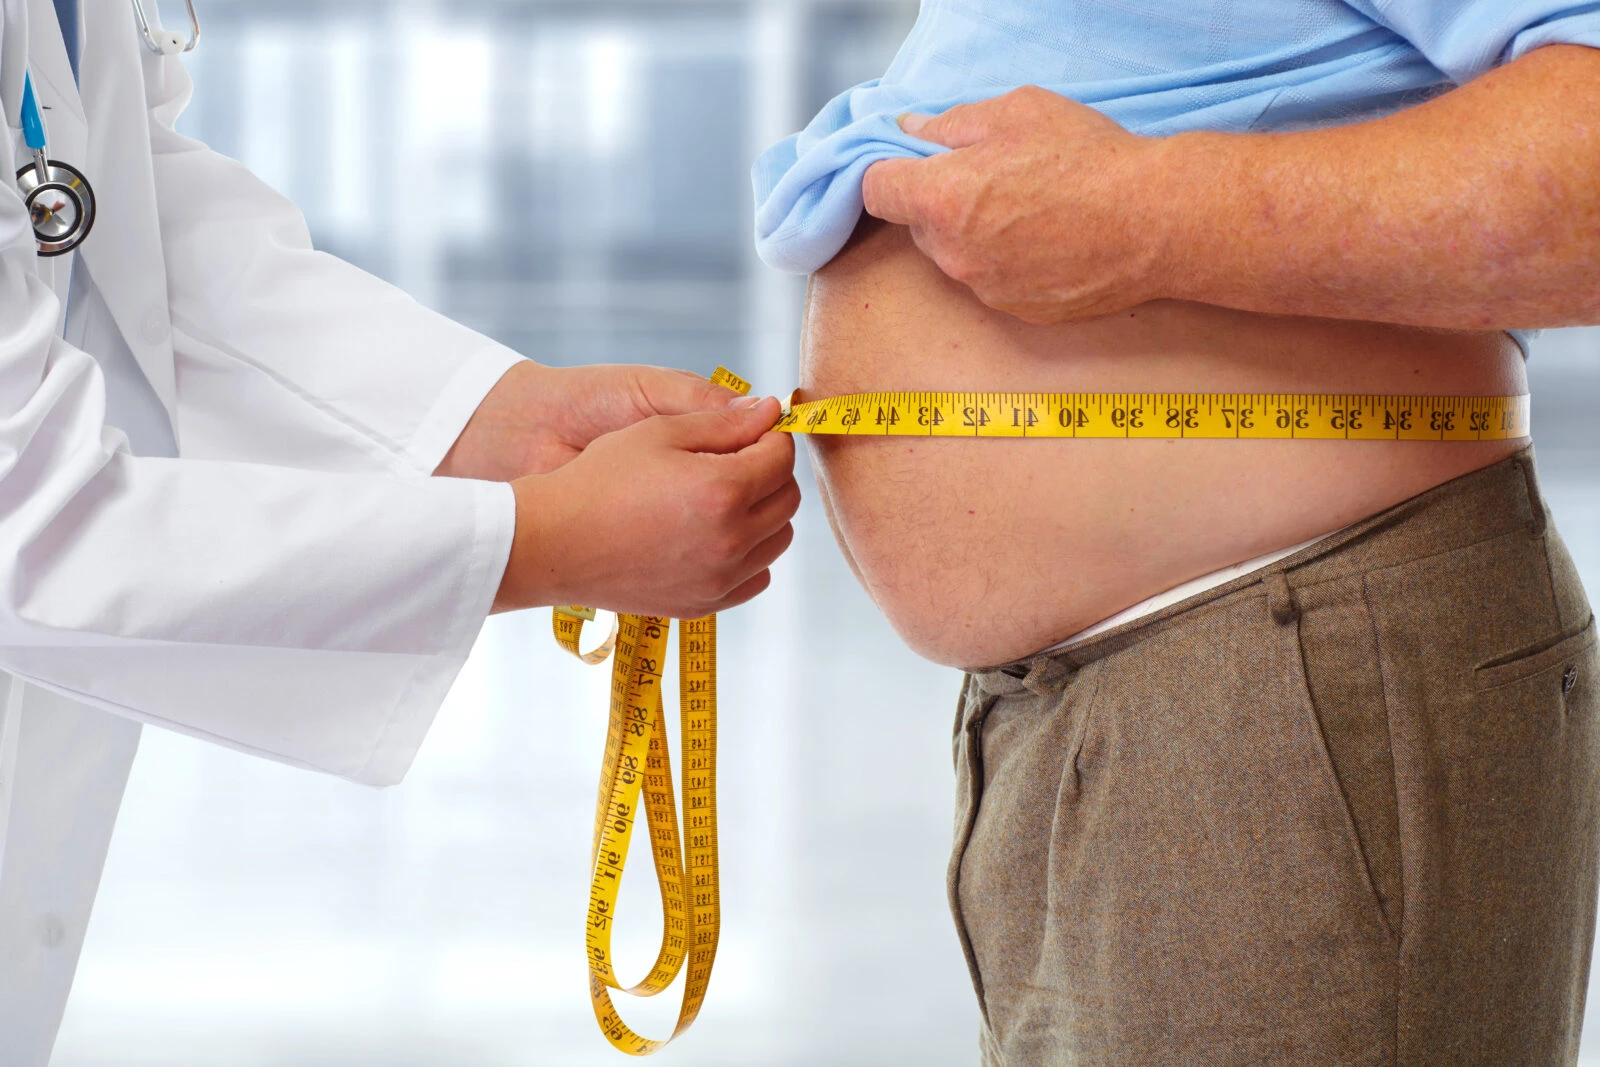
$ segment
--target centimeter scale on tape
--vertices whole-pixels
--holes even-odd
[[[580,651],[581,628],[597,614],[590,607],[556,606],[552,624],[559,645],[589,665],[613,658],[608,729],[595,817],[586,936],[592,1007],[610,1044],[633,1056],[653,1053],[690,1028],[705,998],[721,930],[716,794],[717,711],[715,615],[682,622],[678,648],[684,808],[681,834],[666,734],[662,687],[671,619],[619,614],[608,636],[591,652]],[[884,392],[848,395],[808,401],[792,396],[775,429],[790,433],[955,437],[1483,441],[1527,436],[1530,420],[1529,396],[1474,397],[1299,394]],[[645,818],[662,902],[663,930],[656,959],[644,980],[623,987],[613,966],[612,933],[630,843],[641,811]],[[642,1038],[622,1021],[609,991],[647,998],[669,987],[688,966],[677,1025],[666,1039]],[[747,395],[751,386],[722,367],[711,380]]]
[[[706,995],[721,930],[716,791],[717,702],[716,681],[717,632],[715,615],[682,622],[678,640],[680,736],[683,752],[683,824],[680,832],[666,731],[662,689],[671,619],[619,614],[608,637],[594,651],[582,652],[579,643],[584,622],[596,618],[592,608],[558,605],[552,616],[557,643],[587,664],[598,664],[614,653],[607,736],[596,809],[586,934],[591,1004],[603,1034],[615,1048],[637,1057],[654,1053],[691,1027]],[[617,901],[632,838],[641,810],[645,818],[662,904],[663,928],[657,958],[643,981],[624,988],[613,966],[612,933],[617,917]],[[688,965],[677,1024],[668,1039],[650,1039],[637,1034],[621,1019],[609,991],[649,997],[666,990]],[[722,367],[710,380],[746,395],[751,386]]]
[[[1315,394],[881,392],[805,400],[793,395],[776,429],[793,433],[949,437],[1307,440],[1489,441],[1520,438],[1530,432],[1529,396],[1410,396]]]

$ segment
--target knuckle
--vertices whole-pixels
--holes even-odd
[[[768,539],[764,556],[770,557],[769,562],[774,561],[785,553],[792,544],[794,535],[792,525],[786,523]]]
[[[959,218],[961,211],[956,194],[950,185],[942,180],[930,186],[925,195],[925,214],[931,227],[938,231],[948,230]]]
[[[976,288],[980,272],[973,256],[958,250],[947,253],[939,259],[939,264],[944,273],[955,280]]]
[[[728,479],[718,479],[710,482],[702,488],[702,502],[703,510],[715,519],[720,520],[737,511],[741,500],[741,492],[738,483]]]
[[[732,531],[722,533],[713,538],[709,546],[712,557],[721,564],[725,565],[732,561],[742,559],[746,548],[744,539]]]
[[[701,603],[707,605],[714,604],[728,593],[729,586],[719,574],[705,578],[697,587],[695,598]]]
[[[982,271],[974,271],[965,282],[979,297],[986,304],[997,309],[1009,311],[1013,308],[1023,306],[1023,302],[1006,285],[999,283],[991,273]]]
[[[1013,110],[1025,114],[1036,113],[1050,107],[1053,101],[1060,98],[1056,94],[1036,85],[1029,85],[1014,91],[1007,102]]]

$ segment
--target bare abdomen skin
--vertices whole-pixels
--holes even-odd
[[[813,437],[808,439],[834,532],[867,590],[908,645],[930,660],[962,667],[997,665],[1031,654],[1145,598],[1200,575],[1327,533],[1513,453],[1525,442],[1450,443],[1410,442],[1031,440]],[[1505,334],[1423,330],[1364,323],[1260,315],[1180,302],[1152,303],[1122,314],[1063,326],[1035,327],[987,308],[918,253],[904,228],[869,222],[835,260],[812,278],[802,342],[801,387],[806,398],[880,390],[1303,392],[1509,396],[1526,390],[1522,357]]]

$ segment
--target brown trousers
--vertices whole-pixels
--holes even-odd
[[[1539,495],[1530,451],[1441,486],[1280,562],[1073,648],[967,677],[955,735],[958,817],[949,893],[984,1015],[983,1062],[990,1067],[1061,1065],[1549,1065],[1575,1062],[1594,932],[1600,833],[1600,660],[1591,608]]]

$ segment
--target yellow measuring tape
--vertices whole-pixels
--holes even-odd
[[[584,622],[595,619],[594,610],[579,606],[555,607],[552,626],[559,645],[586,663],[598,664],[614,651],[608,730],[596,811],[586,935],[591,1003],[601,1029],[613,1047],[635,1056],[650,1055],[687,1030],[697,1016],[706,994],[720,934],[720,883],[718,862],[716,787],[716,616],[682,622],[678,641],[680,734],[683,751],[683,825],[680,833],[667,739],[662,693],[670,619],[620,614],[608,638],[587,654],[578,647]],[[622,987],[613,966],[611,944],[619,891],[642,798],[662,904],[663,928],[657,959],[642,982]],[[645,998],[666,990],[688,962],[679,1018],[670,1038],[642,1038],[622,1021],[609,990]],[[720,367],[711,380],[746,395],[750,384]]]
[[[720,934],[720,887],[717,848],[716,775],[716,616],[682,622],[678,648],[684,810],[681,834],[668,751],[662,693],[670,619],[620,614],[602,645],[586,653],[578,646],[584,623],[596,617],[589,607],[555,607],[553,629],[560,645],[587,664],[598,664],[614,653],[608,730],[596,811],[586,932],[592,1007],[610,1044],[631,1056],[652,1054],[689,1029],[704,1000]],[[1530,423],[1529,396],[1452,397],[1309,394],[1097,394],[885,392],[790,403],[775,429],[791,433],[962,437],[1485,441],[1525,437]],[[663,929],[657,959],[643,981],[623,987],[613,967],[611,944],[619,892],[634,828],[644,812],[662,901]],[[679,1018],[671,1036],[660,1040],[639,1036],[620,1019],[610,990],[647,998],[668,988],[688,963]],[[747,395],[751,386],[722,367],[711,380]]]
[[[1476,397],[1303,394],[887,392],[849,395],[791,403],[776,428],[792,433],[945,437],[1364,440],[1441,441],[1484,441],[1526,437],[1530,421],[1529,396]]]

